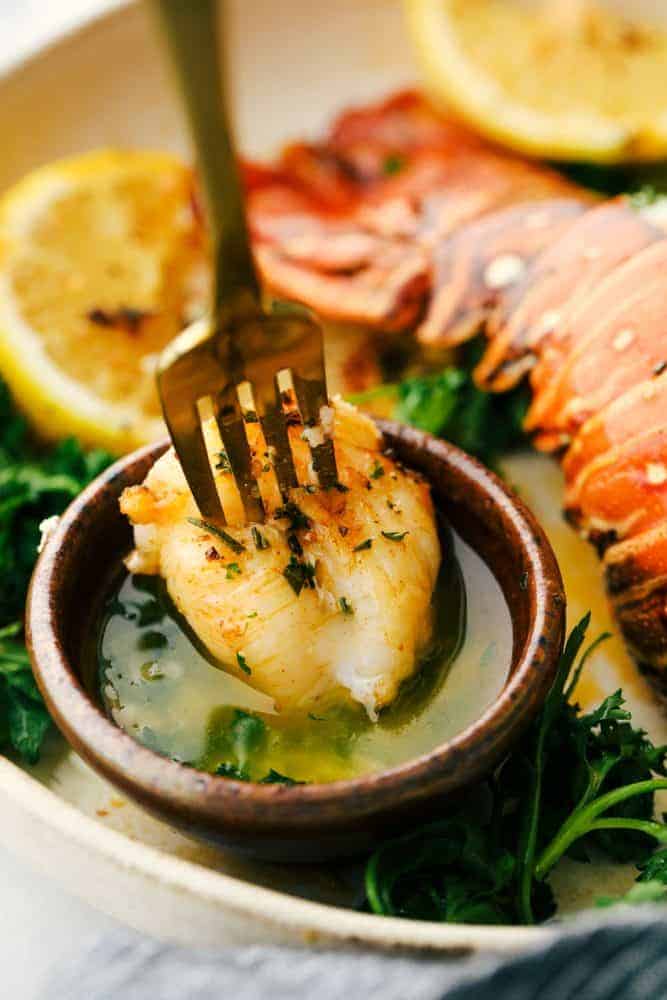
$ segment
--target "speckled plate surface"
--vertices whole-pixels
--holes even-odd
[[[458,953],[483,948],[505,953],[536,945],[546,930],[440,925],[374,917],[354,911],[360,892],[359,870],[352,866],[290,867],[249,862],[190,841],[121,798],[54,735],[38,768],[25,770],[0,757],[1,841],[93,904],[133,926],[182,942],[216,946],[237,942],[263,941],[438,949]],[[185,150],[182,129],[143,10],[124,6],[91,23],[15,67],[0,82],[0,130],[5,139],[0,165],[0,189],[28,170],[56,157],[100,146],[133,146]],[[268,154],[285,138],[314,131],[346,103],[368,99],[415,79],[397,3],[389,0],[338,0],[334,18],[330,6],[305,0],[285,0],[280,4],[236,2],[234,24],[235,73],[241,141],[248,153]],[[604,598],[598,564],[590,548],[562,523],[560,513],[560,474],[552,463],[537,456],[519,456],[508,463],[507,474],[545,526],[561,563],[573,622],[590,607],[593,612],[593,634],[612,626]],[[656,741],[667,742],[667,724],[616,639],[595,654],[580,693],[589,701],[622,684],[636,717]],[[632,881],[633,872],[620,866],[587,866],[570,863],[559,866],[556,885],[563,913],[579,910],[598,895],[619,892]]]

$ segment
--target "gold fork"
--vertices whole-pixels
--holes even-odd
[[[298,484],[334,488],[338,483],[333,443],[322,423],[323,408],[328,404],[321,328],[303,307],[276,302],[271,312],[264,308],[250,247],[242,194],[227,113],[225,57],[219,58],[217,0],[152,0],[165,31],[197,153],[213,255],[215,280],[210,316],[191,325],[163,351],[158,364],[157,381],[164,417],[188,484],[203,518],[219,522],[259,521]]]

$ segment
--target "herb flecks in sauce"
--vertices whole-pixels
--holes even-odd
[[[476,596],[467,611],[460,570],[447,545],[435,598],[438,621],[434,643],[422,660],[419,671],[404,684],[395,702],[372,724],[362,706],[351,702],[322,704],[311,711],[280,712],[269,698],[251,687],[254,677],[243,672],[243,665],[252,670],[252,643],[240,653],[239,672],[227,672],[211,662],[183,629],[159,579],[128,576],[110,599],[102,623],[98,650],[100,687],[107,710],[121,727],[152,749],[203,770],[241,780],[280,782],[275,774],[296,781],[330,781],[375,771],[416,757],[472,722],[503,686],[511,654],[511,626],[508,612],[496,582],[479,558],[459,540],[456,547],[466,585]],[[343,594],[335,611],[354,628],[354,604]],[[490,662],[487,654],[489,621],[498,635],[496,654]],[[303,585],[299,566],[297,585]]]
[[[238,651],[236,655],[236,660],[239,667],[245,674],[250,675],[252,674],[252,670],[248,665],[245,656]]]

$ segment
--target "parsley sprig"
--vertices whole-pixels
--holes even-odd
[[[509,451],[527,444],[527,438],[521,426],[527,409],[529,397],[525,386],[504,394],[485,393],[475,385],[472,372],[483,352],[484,344],[478,339],[462,349],[456,363],[439,371],[410,376],[397,383],[388,383],[351,397],[351,401],[361,405],[379,398],[393,402],[393,418],[446,439],[479,458],[489,466],[496,466],[501,457]]]
[[[592,711],[584,714],[573,700],[580,671],[596,642],[582,655],[589,615],[572,630],[561,658],[558,673],[539,718],[490,779],[476,791],[476,804],[453,816],[428,825],[381,846],[370,859],[366,871],[366,897],[373,912],[428,920],[531,924],[547,918],[556,909],[547,878],[564,855],[585,860],[600,850],[612,859],[635,862],[640,870],[637,885],[623,901],[632,902],[667,898],[667,849],[651,854],[656,844],[667,843],[667,824],[654,819],[654,792],[667,788],[667,746],[654,747],[643,730],[634,727],[621,692],[617,690]]]
[[[20,754],[27,763],[36,763],[44,736],[49,729],[49,718],[34,680],[22,637],[22,619],[29,580],[36,559],[41,522],[60,513],[88,482],[110,462],[110,456],[100,451],[84,452],[76,441],[70,438],[51,450],[40,450],[29,438],[26,423],[15,408],[5,385],[0,383],[0,751],[10,747]]]

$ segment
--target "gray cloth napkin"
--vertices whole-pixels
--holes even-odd
[[[431,955],[421,957],[353,951],[326,951],[257,946],[217,952],[199,952],[162,944],[123,930],[81,949],[67,968],[60,969],[44,993],[44,1000],[227,1000],[435,1000],[619,1000],[667,1000],[667,916],[655,909],[617,912],[600,923],[600,917],[585,916],[564,929],[556,929],[549,945],[508,961],[485,955],[459,961]]]

